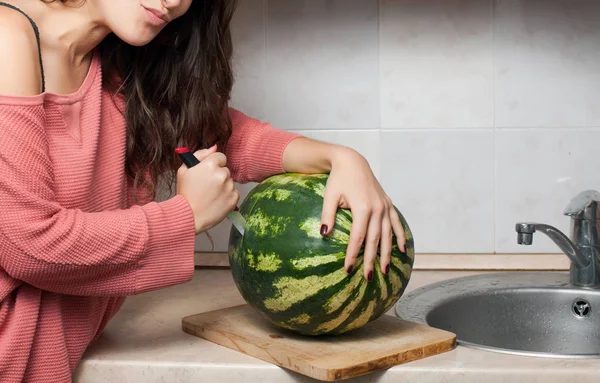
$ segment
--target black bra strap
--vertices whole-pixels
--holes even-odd
[[[5,3],[0,1],[0,6],[5,6],[9,8],[13,9],[19,12],[25,16],[29,21],[33,27],[37,42],[38,48],[39,62],[41,71],[42,85],[42,93],[45,92],[45,79],[41,51],[41,46],[39,32],[38,28],[34,21],[24,12],[18,8],[10,4]]]

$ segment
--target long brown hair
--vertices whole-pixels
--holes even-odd
[[[182,16],[168,24],[153,41],[143,47],[135,47],[125,43],[112,34],[106,37],[100,45],[104,82],[108,89],[123,99],[127,130],[126,171],[129,176],[135,178],[136,184],[145,183],[153,197],[156,193],[156,185],[161,176],[170,188],[181,163],[174,151],[177,146],[184,146],[196,150],[218,144],[219,150],[224,151],[231,129],[228,108],[233,81],[231,62],[233,48],[230,29],[230,24],[236,5],[236,0],[193,0],[189,10]]]

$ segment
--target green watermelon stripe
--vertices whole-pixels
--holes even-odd
[[[313,301],[322,301],[326,302],[330,297],[347,287],[347,285],[351,283],[355,274],[358,273],[354,273],[336,285],[333,285],[323,289],[313,296],[304,301],[297,302],[285,311],[275,312],[271,314],[273,319],[280,322],[285,322],[289,324],[290,320],[304,313],[307,302],[309,303]],[[340,314],[346,306],[343,304],[337,309],[339,310],[330,313],[326,313],[325,308],[325,302],[323,307],[321,307],[320,314],[315,315],[311,318],[314,323],[323,323]],[[357,289],[353,289],[350,298],[345,302],[351,302],[356,294]],[[309,332],[314,330],[314,324],[312,324],[308,327]],[[362,280],[362,275],[360,275],[358,279]]]
[[[343,268],[324,276],[311,276],[301,279],[285,276],[281,277],[273,284],[278,293],[276,296],[269,298],[265,301],[265,308],[275,311],[283,311],[290,307],[296,303],[304,300],[314,295],[322,289],[340,283],[347,274]]]
[[[398,265],[402,265],[402,263],[394,262],[394,260],[392,260],[392,261],[390,264],[390,274],[392,271],[394,272],[399,276],[403,278],[405,278],[404,272],[403,269]]]
[[[264,253],[261,251],[256,255],[249,250],[247,253],[247,259],[248,265],[258,271],[271,272],[275,272],[281,267],[282,261],[278,255],[274,253]]]
[[[328,321],[319,325],[316,329],[316,333],[324,333],[333,331],[341,326],[351,318],[354,312],[355,312],[359,309],[365,294],[367,293],[367,286],[363,284],[357,288],[355,294],[347,305],[343,306],[342,312]]]
[[[330,263],[335,262],[339,263],[340,259],[344,259],[345,253],[343,252],[339,252],[332,254],[322,255],[307,257],[300,257],[291,261],[295,269],[299,270],[303,270],[312,267],[320,266],[326,264]]]
[[[354,320],[344,326],[344,331],[350,331],[358,328],[363,326],[368,323],[371,319],[374,313],[377,306],[377,300],[370,300],[366,309],[362,310],[358,316],[354,318]]]
[[[308,297],[306,301],[301,301],[297,302],[287,310],[276,313],[278,319],[284,321],[299,315],[306,303],[304,302],[315,300],[320,300],[322,296],[332,297],[338,294],[342,291],[348,288],[349,285],[358,280],[362,284],[364,278],[363,275],[355,270],[352,274],[349,275],[337,284],[324,288],[315,295]],[[323,318],[327,318],[336,316],[343,310],[345,303],[352,300],[352,295],[350,298],[345,300],[341,305],[337,304],[335,306],[339,306],[337,310],[329,312],[326,309],[327,305],[327,301],[331,301],[331,298],[324,303],[322,308]],[[357,268],[362,268],[362,260],[357,261]],[[353,288],[351,294],[355,294],[357,289]],[[342,296],[338,296],[338,300],[344,300]]]
[[[363,316],[368,307],[366,307],[365,302],[372,302],[377,294],[376,293],[377,289],[372,287],[374,287],[371,281],[368,285],[365,281],[364,287],[367,289],[365,294],[362,298],[360,304],[356,306],[351,314],[339,327],[335,332],[345,332],[350,330],[353,328],[349,326],[356,322],[359,318]]]
[[[388,286],[388,281],[386,277],[383,273],[379,272],[375,272],[375,276],[379,285],[381,297],[382,301],[386,299],[388,295],[390,290],[387,289],[391,287],[392,286]],[[379,256],[378,256],[376,261],[379,261]]]
[[[331,297],[331,301],[342,291],[347,288],[348,285],[352,284],[356,277],[360,281],[363,275],[355,271],[349,275],[347,275],[338,282],[338,283],[327,286],[316,293],[318,294],[327,293],[327,295]],[[343,267],[339,267],[334,271],[340,273],[347,273]],[[361,259],[357,261],[357,268],[361,268],[363,263]],[[298,306],[303,306],[303,301],[299,301],[294,304]],[[316,294],[315,295],[305,298],[309,300],[314,298]],[[323,307],[324,309],[328,303],[324,303]],[[299,307],[291,307],[297,310]],[[314,273],[315,276],[319,274]],[[341,299],[341,296],[337,298]]]
[[[294,275],[295,278],[299,279],[303,279],[310,276],[315,276],[324,277],[336,271],[343,269],[344,263],[344,259],[342,258],[335,262],[328,263],[316,266],[311,268],[307,268],[300,270],[296,269],[291,263],[284,263],[277,272],[276,275]],[[271,278],[275,278],[276,276],[272,276]]]
[[[361,281],[363,277],[360,273],[355,273],[350,276],[350,280],[346,287],[342,289],[337,293],[332,296],[325,306],[325,311],[328,315],[339,309],[342,305],[346,304],[352,292],[358,288]],[[362,260],[359,260],[357,265],[359,269],[362,265]]]
[[[382,313],[386,311],[384,305],[385,301],[372,306],[368,305],[366,309],[362,309],[358,308],[352,312],[350,316],[342,323],[336,333],[346,332],[361,326],[361,323],[364,323],[363,319],[369,317],[374,313],[378,312]],[[386,276],[377,268],[375,272],[376,277],[370,282],[363,282],[368,288],[367,294],[362,299],[363,302],[376,302],[381,300],[382,287],[379,283],[380,280],[384,280],[384,286],[387,286],[387,282],[385,282]],[[364,278],[361,272],[360,274],[361,278]]]

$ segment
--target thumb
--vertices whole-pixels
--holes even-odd
[[[339,194],[332,192],[328,192],[326,189],[324,197],[322,214],[321,223],[321,229],[320,231],[321,235],[328,235],[332,230],[335,224],[335,221],[340,198]]]
[[[216,152],[217,150],[217,146],[216,144],[211,147],[207,149],[197,150],[199,151],[194,152],[195,157],[199,159],[198,160],[202,161],[203,160],[210,155]]]

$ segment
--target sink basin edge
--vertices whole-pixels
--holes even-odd
[[[483,274],[450,279],[434,283],[418,288],[400,299],[395,308],[396,317],[426,324],[457,334],[458,345],[489,351],[530,356],[561,358],[600,358],[600,290],[583,289],[570,284],[568,272],[523,272],[516,271]]]

